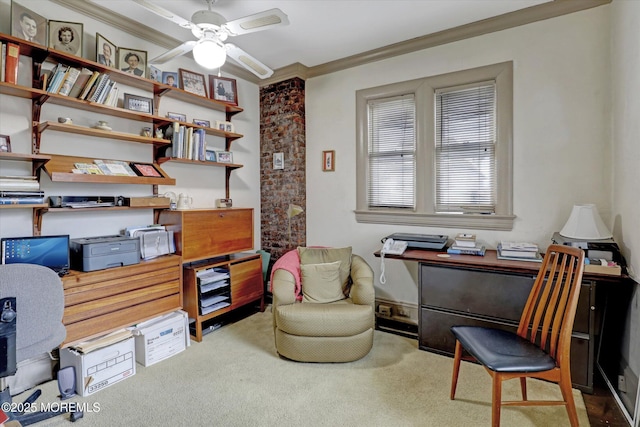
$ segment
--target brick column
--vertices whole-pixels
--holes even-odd
[[[305,123],[305,82],[299,77],[265,86],[260,88],[260,147],[261,157],[260,161],[261,177],[261,248],[271,253],[271,262],[275,261],[287,251],[306,244],[306,216],[304,212],[291,219],[291,241],[289,241],[287,209],[290,203],[300,205],[306,212],[306,171],[305,158],[306,146]],[[284,169],[273,169],[273,153],[284,153]]]

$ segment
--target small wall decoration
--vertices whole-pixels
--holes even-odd
[[[158,82],[162,82],[162,76],[163,72],[157,67],[153,65],[149,65],[149,77],[150,79]]]
[[[205,76],[202,74],[179,68],[180,87],[187,92],[195,94],[200,96],[207,97],[206,84],[205,80]]]
[[[11,152],[10,136],[6,135],[0,135],[0,152]]]
[[[193,123],[200,126],[207,127],[211,127],[210,122],[209,120],[193,119]]]
[[[118,66],[123,72],[142,77],[147,77],[146,73],[147,65],[147,52],[145,51],[126,48],[118,48]]]
[[[40,45],[46,46],[47,36],[47,19],[40,15],[12,1],[11,4],[11,24],[12,28],[11,35]]]
[[[82,56],[83,36],[83,23],[77,23],[49,20],[49,46],[55,50],[77,56]]]
[[[116,55],[117,49],[116,45],[111,42],[99,33],[96,33],[96,61],[101,64],[111,68],[116,68]]]
[[[166,84],[173,87],[178,87],[177,83],[178,81],[178,73],[176,72],[164,71],[162,73],[162,83]]]
[[[149,114],[153,114],[153,99],[136,95],[130,94],[125,93],[123,105],[125,109],[140,112]]]
[[[235,79],[220,77],[213,75],[209,75],[209,82],[211,97],[213,99],[233,105],[238,105],[237,84]]]
[[[148,164],[131,162],[130,166],[138,176],[153,177],[163,177],[154,166],[153,164]]]
[[[284,168],[284,153],[282,152],[276,152],[278,153],[273,153],[273,169],[276,170],[283,170]]]
[[[335,171],[335,150],[326,150],[328,151],[323,151],[323,159],[322,170],[325,171]]]
[[[180,113],[176,113],[168,112],[167,114],[167,118],[169,118],[173,120],[181,121],[182,122],[186,122],[187,119],[185,114]]]
[[[233,153],[228,151],[216,151],[216,156],[217,162],[222,163],[232,163],[233,161]]]

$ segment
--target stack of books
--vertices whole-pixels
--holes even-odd
[[[539,251],[538,245],[534,243],[526,242],[500,241],[497,250],[497,259],[517,260],[538,262],[542,262],[542,257]]]
[[[44,203],[44,192],[40,190],[40,184],[35,176],[0,176],[0,205],[29,204],[40,204]]]
[[[476,236],[473,234],[464,233],[460,233],[456,235],[454,243],[446,250],[448,254],[474,255],[479,256],[484,256],[486,248],[481,242],[476,241]]]

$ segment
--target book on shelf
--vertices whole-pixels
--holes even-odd
[[[517,257],[502,255],[499,250],[498,252],[497,250],[497,259],[504,260],[520,261],[533,262],[542,262],[543,258],[541,254],[539,252],[535,252],[535,256],[533,257]]]
[[[7,43],[0,42],[0,81],[3,82],[5,81],[5,71],[6,55]]]
[[[93,72],[87,68],[83,67],[80,71],[68,94],[69,98],[78,98],[82,91],[84,87],[93,74]]]
[[[44,191],[40,190],[25,191],[23,190],[0,190],[0,197],[44,197]]]
[[[105,173],[100,169],[98,165],[90,163],[82,163],[78,162],[74,164],[75,169],[71,172],[81,174],[88,174],[101,175]]]
[[[465,255],[485,256],[486,247],[482,244],[478,243],[473,247],[463,247],[455,245],[455,244],[448,248],[447,251],[448,254]]]
[[[47,92],[52,93],[58,93],[61,87],[63,82],[67,75],[69,71],[70,67],[63,64],[59,64],[54,70],[47,88]]]
[[[68,96],[79,75],[80,75],[81,70],[77,68],[71,67],[68,70],[59,90],[58,93],[63,96]]]
[[[30,204],[40,204],[44,203],[44,196],[37,197],[33,197],[29,196],[30,197],[0,197],[0,205],[9,205]]]
[[[467,233],[458,233],[455,238],[455,245],[463,247],[475,247],[476,243],[476,236],[475,234]]]
[[[36,190],[40,190],[40,185],[36,178],[32,176],[26,177],[14,177],[4,176],[0,178],[0,190],[5,191],[19,191]]]
[[[100,75],[99,71],[94,71],[91,77],[90,77],[82,90],[81,94],[78,97],[78,99],[85,100],[89,92],[92,88]]]
[[[6,54],[5,69],[5,81],[8,83],[17,84],[18,80],[18,67],[19,63],[20,47],[17,43],[7,42]]]
[[[499,254],[509,257],[520,258],[536,258],[539,254],[539,250],[538,252],[537,245],[535,250],[527,250],[509,249],[505,249],[502,245],[502,243],[499,243],[497,249]]]

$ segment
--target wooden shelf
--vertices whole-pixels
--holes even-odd
[[[156,164],[153,165],[160,173],[162,177],[123,176],[111,175],[74,174],[71,170],[75,168],[75,163],[93,163],[95,159],[82,157],[56,155],[52,153],[51,160],[46,164],[44,169],[53,182],[97,183],[110,184],[130,184],[153,185],[175,185],[175,179],[171,178]]]
[[[205,166],[224,167],[234,169],[242,168],[244,166],[239,164],[224,163],[207,161],[203,161],[187,159],[179,158],[167,157],[163,157],[156,160],[158,164],[162,164],[167,162],[182,163],[203,165]]]
[[[63,124],[56,122],[47,121],[36,125],[37,132],[41,133],[47,130],[50,130],[64,132],[110,139],[157,145],[160,146],[169,145],[172,143],[167,140],[114,131],[107,131],[95,128],[86,127],[70,124]]]
[[[44,208],[48,206],[46,203],[42,203],[44,204],[18,204],[4,205],[0,205],[0,209],[7,209],[26,208],[30,209],[37,208]]]

